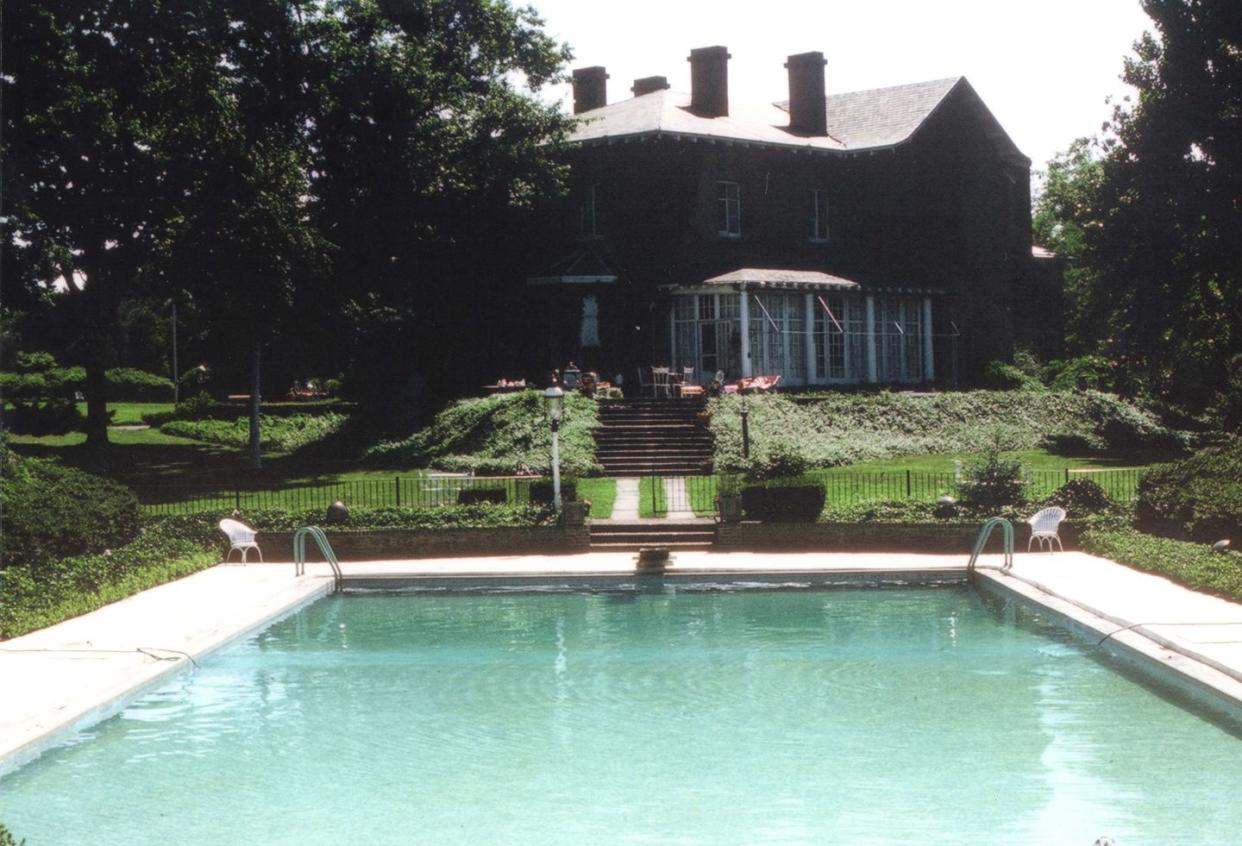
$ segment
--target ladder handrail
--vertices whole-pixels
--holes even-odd
[[[340,590],[343,574],[333,549],[322,529],[316,526],[306,526],[295,531],[293,540],[295,567],[295,575],[300,576],[305,574],[305,539],[308,534],[314,539],[321,552],[333,571],[335,589]]]
[[[973,581],[976,563],[992,532],[997,526],[1001,526],[1004,554],[1004,563],[1001,570],[1007,571],[1013,567],[1014,541],[1014,530],[1012,524],[1008,519],[1001,517],[991,517],[982,526],[973,548],[967,567],[967,575],[969,580]]]

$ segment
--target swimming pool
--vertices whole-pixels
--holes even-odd
[[[1134,683],[1033,609],[961,588],[862,590],[699,590],[685,587],[645,591],[336,597],[321,600],[142,698],[117,716],[0,781],[0,820],[31,844],[620,843],[1087,844],[1107,834],[1119,844],[1234,844],[1242,827],[1242,731],[1182,708],[1167,692]]]

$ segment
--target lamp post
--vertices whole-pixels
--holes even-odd
[[[741,416],[742,441],[743,459],[749,459],[750,455],[750,443],[748,419],[749,413],[747,402],[743,395],[741,402],[740,416]]]
[[[560,387],[553,385],[545,390],[544,395],[552,436],[552,451],[551,455],[553,486],[553,500],[554,508],[557,512],[561,511],[562,506],[559,461],[559,427],[563,412],[564,402],[564,393]]]

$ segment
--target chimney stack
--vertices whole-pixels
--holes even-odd
[[[639,97],[652,92],[661,90],[665,90],[671,88],[666,76],[650,76],[644,78],[636,79],[631,90],[634,97]]]
[[[691,110],[702,117],[728,116],[728,87],[727,62],[731,58],[725,46],[712,46],[692,49],[688,60],[691,64]]]
[[[789,56],[785,66],[788,70],[790,130],[794,134],[810,136],[823,136],[827,134],[826,117],[825,78],[824,68],[826,63],[822,52],[809,52]]]
[[[572,80],[574,103],[573,111],[575,115],[587,111],[603,107],[607,104],[606,91],[606,81],[609,77],[602,65],[572,70]]]

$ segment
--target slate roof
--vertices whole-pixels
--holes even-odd
[[[891,87],[830,95],[826,99],[827,130],[829,135],[839,140],[849,149],[864,149],[893,146],[908,140],[956,86],[964,80],[963,76]],[[788,113],[788,100],[774,105]]]
[[[811,151],[844,153],[890,148],[908,141],[950,95],[968,96],[984,113],[988,111],[964,76],[826,96],[827,135],[809,137],[789,132],[788,101],[766,104],[730,103],[730,115],[722,117],[702,117],[690,111],[690,94],[666,89],[614,103],[577,115],[578,122],[568,141],[585,144],[657,136],[665,136],[806,149]],[[994,127],[988,134],[998,139],[1007,150],[1021,157],[1021,153],[988,112]]]

